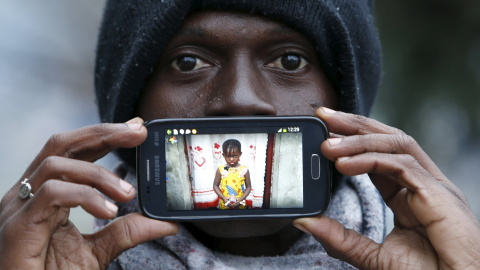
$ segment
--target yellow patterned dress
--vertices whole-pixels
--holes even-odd
[[[221,176],[220,187],[222,194],[229,198],[233,196],[237,198],[242,197],[244,193],[245,187],[245,175],[248,171],[248,167],[241,165],[234,168],[225,165],[221,165],[218,167]],[[224,201],[220,198],[219,207],[221,209],[233,209],[226,205],[225,205]],[[246,205],[245,200],[240,203],[240,206],[236,209],[246,209]]]

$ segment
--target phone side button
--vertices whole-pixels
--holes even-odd
[[[147,181],[150,181],[150,166],[148,158],[146,161],[146,175]]]
[[[320,159],[319,155],[315,154],[312,154],[311,159],[311,173],[312,179],[316,180],[320,178]]]

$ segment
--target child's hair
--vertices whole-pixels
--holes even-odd
[[[241,144],[238,140],[234,139],[229,139],[225,141],[222,146],[223,153],[230,153],[232,150],[233,152],[235,148],[238,148],[239,152],[241,152]]]

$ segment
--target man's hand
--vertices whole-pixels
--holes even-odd
[[[393,211],[395,227],[382,243],[376,243],[352,230],[348,230],[341,224],[325,216],[298,219],[293,222],[300,229],[311,234],[322,244],[329,254],[362,269],[480,269],[480,226],[463,195],[458,188],[451,183],[412,138],[401,131],[365,117],[335,111],[325,108],[319,108],[315,114],[326,123],[333,137],[322,144],[322,153],[329,159],[335,162],[336,169],[343,174],[351,176],[367,173],[387,204]]]
[[[133,213],[116,219],[101,230],[91,235],[82,235],[68,219],[70,208],[80,206],[95,217],[106,219],[114,218],[118,208],[99,193],[119,202],[126,202],[135,198],[135,190],[131,185],[97,164],[91,163],[119,147],[134,147],[146,140],[147,132],[142,119],[136,118],[124,124],[102,124],[52,136],[49,141],[32,163],[20,180],[4,197],[0,205],[0,265],[5,269],[103,269],[122,252],[143,242],[178,233],[178,225],[171,223],[158,221],[147,218],[138,213]],[[21,199],[17,194],[24,177],[32,186],[33,198]]]

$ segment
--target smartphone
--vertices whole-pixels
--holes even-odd
[[[146,141],[137,148],[137,172],[139,205],[144,215],[154,219],[184,221],[239,219],[292,218],[319,215],[327,209],[331,197],[332,175],[332,163],[323,156],[320,150],[321,143],[330,136],[326,125],[316,117],[306,116],[288,116],[286,117],[232,117],[177,119],[157,119],[145,123],[148,133]]]

